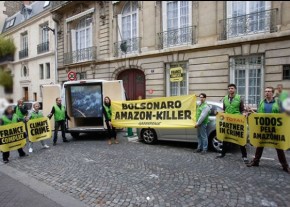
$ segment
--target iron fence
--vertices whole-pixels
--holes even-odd
[[[90,47],[82,49],[67,53],[64,53],[64,65],[81,62],[90,61],[96,60],[97,54],[96,56],[97,47]]]

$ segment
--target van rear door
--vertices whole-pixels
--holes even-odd
[[[61,97],[61,85],[59,84],[52,84],[50,85],[42,85],[42,95],[43,115],[46,116],[50,113],[53,106],[54,105],[56,104],[56,98]],[[52,129],[54,129],[54,121],[53,117],[50,121]]]
[[[121,80],[116,80],[114,81],[109,81],[103,82],[103,88],[102,86],[103,92],[103,100],[107,95],[111,100],[112,101],[124,101],[126,100],[125,95],[125,93],[123,85],[123,81]],[[104,122],[104,128],[107,128],[105,121]]]

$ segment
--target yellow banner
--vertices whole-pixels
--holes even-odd
[[[179,82],[183,81],[183,69],[180,67],[176,67],[178,68],[171,68],[170,71],[170,82]]]
[[[26,142],[26,140],[24,134],[26,131],[25,126],[23,122],[19,122],[19,123],[12,124],[0,126],[0,149],[2,152],[6,152],[14,150],[16,150],[25,146]]]
[[[112,123],[114,127],[119,127],[146,128],[150,127],[155,128],[191,128],[195,125],[196,121],[196,95],[189,95],[187,96],[178,96],[158,98],[141,100],[131,101],[112,101]]]
[[[28,133],[29,141],[33,142],[37,142],[43,140],[51,138],[52,134],[51,130],[50,121],[47,117],[43,117],[41,118],[33,119],[28,121],[27,123],[27,127]]]
[[[216,125],[217,139],[221,141],[224,141],[234,143],[242,146],[246,145],[247,141],[247,121],[245,116],[241,115],[232,114],[218,113],[216,116]]]
[[[290,116],[283,114],[277,114],[269,113],[265,114],[261,113],[254,113],[249,116],[250,143],[256,147],[270,147],[279,149],[286,150],[290,147],[290,129],[289,125],[290,121]]]

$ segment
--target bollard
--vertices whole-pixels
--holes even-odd
[[[133,133],[132,128],[127,128],[127,136],[133,136]]]

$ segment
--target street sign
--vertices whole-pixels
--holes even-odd
[[[74,79],[75,81],[77,77],[75,72],[74,71],[70,71],[69,73],[68,71],[68,80],[73,81]]]

